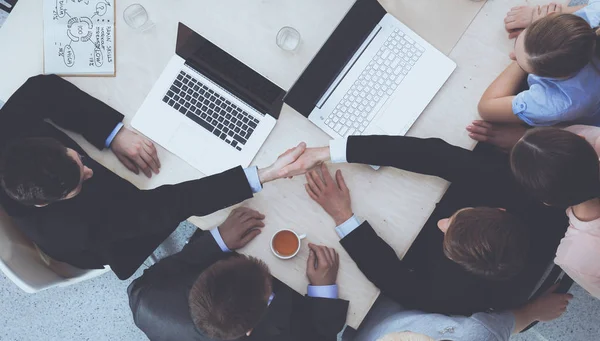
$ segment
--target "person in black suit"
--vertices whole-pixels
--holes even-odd
[[[340,222],[336,229],[342,238],[341,243],[365,275],[388,296],[407,308],[445,314],[464,315],[491,310],[505,310],[515,308],[526,302],[553,259],[557,247],[568,225],[563,211],[545,205],[529,195],[512,177],[507,156],[485,144],[481,144],[473,151],[453,146],[437,138],[424,139],[402,136],[352,136],[345,140],[331,140],[330,147],[310,148],[293,164],[281,170],[288,176],[298,175],[324,161],[347,162],[396,167],[404,170],[441,177],[451,182],[449,189],[438,204],[405,257],[401,261],[395,252],[371,227],[366,221],[361,224],[356,217]],[[515,251],[527,260],[512,277],[508,271],[502,279],[486,275],[485,271],[475,271],[464,262],[448,257],[449,251],[462,245],[451,243],[443,232],[456,217],[461,217],[464,208],[473,208],[485,213],[483,220],[477,221],[478,211],[471,209],[472,222],[466,222],[465,235],[456,237],[475,236],[481,231],[492,232],[496,219],[508,214],[518,218],[521,223],[509,218],[507,227],[518,233],[515,224],[522,224],[529,237],[527,254]],[[493,264],[503,257],[512,257],[497,247],[503,244],[488,238],[489,244],[474,244],[471,251],[481,248],[480,264]],[[519,240],[504,234],[505,243]],[[350,205],[349,193],[345,193],[344,205]],[[340,186],[334,183],[332,188],[340,190]],[[330,199],[331,203],[341,201]]]
[[[183,340],[213,341],[221,340],[292,341],[325,341],[334,340],[345,324],[348,306],[348,302],[337,298],[337,288],[336,281],[339,264],[339,255],[333,249],[311,244],[307,267],[307,276],[310,283],[307,296],[302,296],[270,275],[267,266],[260,260],[230,251],[243,247],[256,236],[248,231],[258,230],[265,225],[260,221],[265,217],[254,210],[242,207],[234,210],[223,224],[207,233],[197,232],[182,251],[164,259],[145,271],[141,277],[132,282],[128,289],[129,301],[135,323],[152,341]]]
[[[0,204],[13,219],[20,230],[50,257],[83,269],[94,269],[109,265],[120,279],[127,279],[178,225],[182,221],[193,215],[206,215],[252,197],[253,193],[262,189],[262,184],[276,179],[277,167],[294,160],[303,150],[303,145],[281,156],[273,166],[263,169],[238,167],[213,176],[145,191],[137,188],[88,157],[80,146],[51,123],[82,135],[98,149],[111,148],[118,158],[132,171],[140,169],[148,176],[160,166],[153,143],[122,127],[123,115],[56,75],[31,77],[17,90],[0,110],[0,173],[1,177]]]

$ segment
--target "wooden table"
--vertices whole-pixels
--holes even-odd
[[[285,89],[291,86],[352,4],[352,0],[174,0],[167,1],[147,0],[142,3],[157,26],[144,33],[133,32],[122,20],[122,10],[135,1],[117,0],[117,76],[113,78],[68,78],[71,82],[123,113],[129,122],[174,52],[177,22],[183,22]],[[409,132],[411,136],[440,137],[453,144],[472,149],[474,145],[463,128],[477,116],[476,105],[484,89],[509,62],[507,55],[512,45],[504,33],[502,20],[509,7],[521,3],[516,0],[477,2],[466,0],[382,0],[386,8],[456,62],[459,67]],[[302,177],[267,184],[260,194],[243,204],[263,212],[267,216],[265,231],[242,252],[262,258],[269,266],[273,274],[299,292],[305,293],[307,282],[305,275],[307,248],[303,248],[296,258],[286,261],[279,260],[270,254],[268,241],[274,231],[281,228],[290,228],[308,235],[307,241],[336,247],[340,253],[342,262],[338,281],[341,297],[351,301],[347,324],[357,328],[378,295],[378,290],[365,278],[339,244],[332,220],[305,194]],[[447,187],[443,180],[387,168],[376,171],[361,165],[343,165],[346,180],[352,192],[353,208],[357,215],[369,220],[378,233],[395,248],[399,256],[404,255]],[[21,0],[0,31],[0,64],[2,68],[0,83],[0,100],[5,100],[29,77],[43,72],[42,8],[40,0]],[[306,141],[310,147],[328,144],[329,137],[292,109],[285,105],[278,124],[253,162],[259,166],[267,166],[283,151],[301,141]],[[158,152],[163,164],[161,174],[149,180],[128,172],[110,152],[96,150],[76,134],[69,133],[98,161],[141,188],[152,188],[164,184],[202,177],[202,174],[162,148]],[[298,51],[292,54],[281,50],[275,44],[276,33],[283,26],[293,26],[301,33],[302,41]],[[202,218],[196,217],[189,219],[203,229],[211,228],[222,221],[228,213],[228,209]]]

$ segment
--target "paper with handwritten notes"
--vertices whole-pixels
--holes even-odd
[[[115,0],[43,0],[44,4],[44,73],[77,76],[115,76]]]

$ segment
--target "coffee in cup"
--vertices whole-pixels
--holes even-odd
[[[299,235],[293,231],[288,229],[282,229],[274,234],[271,240],[271,250],[278,258],[283,259],[289,259],[295,256],[299,252],[301,245],[301,240],[307,236],[305,235]]]

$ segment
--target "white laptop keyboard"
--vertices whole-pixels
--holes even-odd
[[[260,121],[245,111],[185,72],[182,70],[164,96],[163,101],[201,126],[239,151],[241,151]]]
[[[331,113],[325,120],[325,124],[344,137],[351,135],[359,135],[366,129],[377,113],[376,109],[379,103],[384,103],[393,93],[425,51],[423,47],[406,35],[399,29],[395,29],[388,38],[370,62]]]

